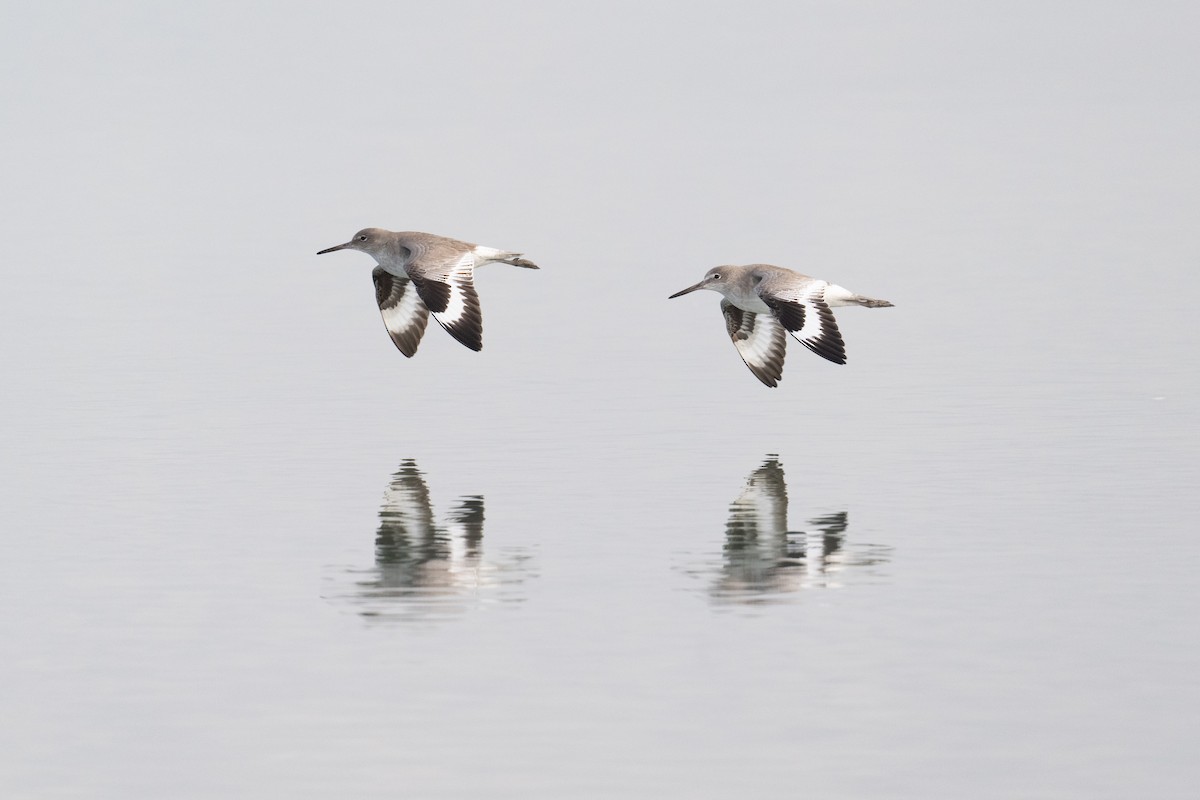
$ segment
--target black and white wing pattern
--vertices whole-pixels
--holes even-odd
[[[787,517],[788,501],[783,469],[775,456],[770,456],[761,466],[751,473],[741,494],[731,505],[727,534],[737,534],[745,539],[767,540],[774,539],[782,540],[787,535]]]
[[[761,382],[770,387],[775,387],[781,378],[786,351],[786,338],[783,326],[772,314],[758,314],[742,310],[726,300],[722,300],[721,305],[729,335],[742,358],[751,371]]]
[[[761,299],[771,308],[781,324],[804,346],[818,355],[836,364],[846,364],[845,345],[831,311],[824,298],[827,282],[813,279],[809,284],[799,289],[790,288],[780,291],[773,291],[769,280],[760,284],[757,291]]]
[[[476,259],[473,250],[459,249],[455,240],[446,240],[445,244],[435,242],[433,247],[415,248],[405,268],[420,297],[439,324],[460,343],[477,352],[482,349],[482,318],[479,300],[473,284],[473,271]]]
[[[416,352],[427,325],[428,313],[426,306],[409,280],[394,275],[377,266],[372,273],[376,294],[376,298],[386,328],[393,342],[404,355],[411,358]]]
[[[388,563],[407,563],[415,560],[414,554],[427,548],[435,538],[436,532],[429,489],[415,462],[406,459],[392,478],[385,493],[383,504],[379,512],[380,523],[377,538],[377,560]]]

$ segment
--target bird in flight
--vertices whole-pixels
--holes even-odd
[[[474,268],[487,263],[499,262],[530,269],[538,269],[537,265],[514,252],[500,250],[423,232],[394,232],[378,228],[367,228],[357,232],[348,242],[319,251],[318,255],[345,249],[363,251],[378,262],[372,273],[378,303],[385,326],[393,342],[407,358],[416,354],[430,314],[457,341],[476,352],[482,349],[482,315],[473,279]]]
[[[842,287],[780,267],[764,264],[753,264],[740,266],[729,265],[711,268],[701,281],[670,296],[669,300],[704,288],[723,294],[721,306],[729,335],[742,358],[753,374],[768,387],[775,387],[781,379],[786,347],[785,331],[814,353],[836,364],[846,364],[845,346],[830,307],[855,305],[873,308],[894,306],[891,302],[858,295]]]

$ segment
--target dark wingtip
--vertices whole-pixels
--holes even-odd
[[[444,326],[446,330],[454,339],[467,348],[477,352],[482,350],[482,331],[481,326],[467,324],[450,327]]]
[[[418,339],[414,344],[404,340],[394,335],[389,336],[397,348],[406,358],[411,358],[416,355],[420,340]]]
[[[848,362],[844,350],[840,350],[829,347],[828,343],[823,342],[819,342],[815,345],[803,340],[798,340],[803,345],[812,352],[828,361],[838,365],[844,365]]]
[[[755,377],[762,383],[769,388],[777,388],[778,382],[782,380],[782,374],[773,374],[765,369],[753,367],[747,362],[745,363]]]

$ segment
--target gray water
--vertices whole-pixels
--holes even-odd
[[[686,4],[517,5],[182,8],[135,4],[36,6],[0,34],[5,145],[3,334],[0,791],[5,797],[528,797],[1179,798],[1194,796],[1200,649],[1195,631],[1200,414],[1195,298],[1200,174],[1195,10],[1179,5],[810,4],[717,9]],[[432,231],[527,253],[543,270],[481,269],[486,349],[469,353],[434,326],[411,361],[389,343],[375,309],[366,255],[313,255],[366,225]],[[850,364],[838,368],[792,345],[780,389],[760,386],[731,347],[713,294],[665,300],[717,263],[777,262],[895,303],[895,309],[839,309]],[[763,511],[765,484],[787,499]]]

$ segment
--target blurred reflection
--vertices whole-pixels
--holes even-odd
[[[519,602],[524,599],[517,587],[532,574],[529,555],[519,549],[508,549],[491,560],[483,558],[484,498],[478,495],[461,497],[442,525],[437,524],[427,483],[414,460],[405,459],[385,490],[375,541],[375,568],[350,571],[358,577],[351,600],[363,606],[361,613],[367,617],[390,619],[426,618],[456,614],[489,603]]]
[[[720,571],[710,590],[712,597],[719,602],[742,603],[769,602],[803,588],[840,586],[841,573],[848,568],[870,568],[890,560],[891,548],[880,545],[849,545],[846,540],[848,513],[844,511],[811,518],[806,531],[789,531],[787,527],[788,497],[783,468],[776,455],[768,455],[764,463],[748,476],[744,490],[731,504]],[[857,574],[870,575],[872,571],[867,569]]]

